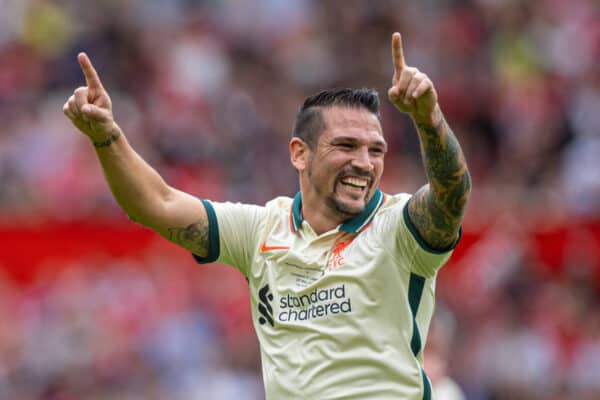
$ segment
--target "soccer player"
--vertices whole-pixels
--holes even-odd
[[[254,325],[260,343],[266,399],[429,399],[433,390],[423,368],[423,349],[433,311],[436,274],[459,240],[461,221],[471,186],[469,172],[458,142],[444,118],[434,86],[428,76],[405,63],[400,33],[392,34],[393,80],[387,96],[397,109],[411,117],[418,132],[428,183],[414,194],[384,194],[379,188],[387,147],[380,122],[378,96],[370,89],[334,89],[308,97],[298,113],[289,147],[291,162],[299,174],[300,192],[293,198],[279,197],[262,206],[213,202],[199,199],[169,186],[130,146],[112,116],[111,101],[88,57],[83,52],[77,56],[88,85],[76,89],[63,108],[74,125],[92,140],[113,195],[129,217],[192,252],[198,263],[219,262],[235,266],[249,281]]]

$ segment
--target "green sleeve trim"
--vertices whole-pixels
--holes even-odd
[[[423,293],[425,282],[425,278],[411,272],[408,290],[408,298],[412,316],[413,318],[413,333],[410,344],[412,352],[416,357],[420,352],[422,348],[422,344],[420,332],[416,321],[416,317]]]
[[[422,399],[425,400],[431,400],[432,390],[429,380],[424,370],[422,368],[421,371],[423,382],[423,395]]]
[[[204,258],[197,255],[193,253],[193,256],[198,263],[203,264],[211,263],[215,261],[219,258],[220,252],[220,243],[218,221],[214,209],[212,205],[209,201],[205,200],[201,200],[205,208],[207,215],[208,220],[209,236],[209,242],[208,255]]]
[[[443,254],[448,252],[452,250],[456,247],[460,240],[462,236],[462,225],[459,229],[457,238],[454,243],[447,248],[442,250],[436,249],[432,247],[424,240],[411,220],[408,210],[409,199],[404,206],[403,211],[403,217],[406,224],[409,230],[414,238],[422,249],[430,253],[437,254]]]
[[[414,356],[417,357],[422,350],[422,342],[420,333],[416,319],[419,307],[426,282],[426,278],[411,272],[408,289],[408,300],[412,316],[413,328],[413,333],[410,344]],[[423,384],[423,400],[431,400],[431,395],[432,391],[430,383],[425,371],[421,367],[421,372]]]

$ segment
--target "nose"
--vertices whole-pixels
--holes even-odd
[[[354,156],[352,160],[352,165],[357,168],[364,171],[370,172],[375,168],[371,160],[368,148],[364,147],[359,147],[356,151]]]

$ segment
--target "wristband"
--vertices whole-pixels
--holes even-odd
[[[120,133],[115,133],[117,134],[110,135],[112,136],[108,139],[104,141],[100,142],[93,142],[93,145],[97,148],[105,147],[109,146],[114,142],[119,139],[120,135]]]

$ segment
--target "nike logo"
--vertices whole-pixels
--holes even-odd
[[[287,246],[267,246],[265,241],[265,243],[263,243],[260,249],[261,253],[277,250],[287,250],[291,247]]]

